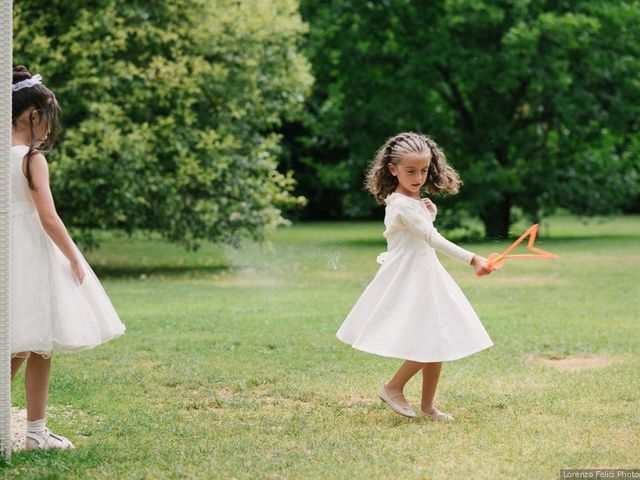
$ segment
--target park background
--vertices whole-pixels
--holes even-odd
[[[77,452],[21,453],[2,467],[4,476],[22,478],[368,478],[396,474],[408,477],[556,478],[561,468],[638,467],[640,414],[637,409],[639,244],[640,239],[639,194],[640,3],[599,1],[258,1],[107,2],[17,2],[14,6],[14,62],[42,75],[63,106],[63,128],[57,146],[48,156],[57,208],[93,265],[129,330],[125,337],[90,352],[56,358],[51,389],[50,424],[76,442]],[[394,418],[374,396],[398,362],[358,353],[334,340],[334,332],[376,270],[375,257],[383,248],[381,210],[362,189],[363,172],[376,150],[390,135],[405,130],[426,132],[441,145],[465,182],[459,195],[434,199],[439,206],[438,228],[467,248],[484,255],[501,249],[533,222],[541,222],[541,246],[560,255],[560,261],[513,264],[488,278],[476,281],[467,267],[442,259],[475,307],[497,346],[470,358],[444,365],[439,404],[457,416],[452,426]],[[25,405],[19,378],[14,385],[14,404]]]

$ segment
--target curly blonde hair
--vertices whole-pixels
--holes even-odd
[[[448,193],[453,194],[457,193],[462,183],[458,174],[448,163],[444,153],[432,139],[422,134],[411,132],[403,132],[388,139],[379,150],[370,164],[366,174],[365,186],[379,204],[384,204],[384,200],[398,187],[398,179],[393,176],[389,168],[389,164],[398,165],[403,155],[414,153],[431,153],[431,161],[428,169],[426,182],[423,188],[430,194]]]

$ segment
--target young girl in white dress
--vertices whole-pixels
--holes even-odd
[[[403,391],[406,383],[421,370],[423,379],[421,406],[418,416],[427,416],[435,420],[452,420],[454,416],[441,412],[433,403],[443,362],[467,356],[494,345],[463,293],[438,260],[435,252],[439,251],[472,267],[477,275],[490,274],[487,260],[452,243],[441,236],[433,225],[437,211],[435,204],[420,195],[423,189],[432,194],[457,192],[461,183],[458,175],[448,163],[443,153],[432,139],[409,131],[388,139],[378,152],[368,169],[366,186],[379,203],[386,204],[384,233],[389,249],[377,258],[381,266],[375,277],[362,294],[337,333],[340,340],[362,351],[405,360],[394,376],[379,392],[380,397],[394,412],[407,417],[415,417],[416,413],[404,397]]]
[[[91,348],[123,334],[125,329],[98,280],[71,239],[62,221],[57,214],[49,184],[48,166],[42,152],[52,145],[59,120],[59,106],[53,93],[42,84],[40,75],[31,76],[25,67],[19,66],[13,70],[12,95],[12,146],[10,155],[12,183],[11,218],[12,237],[11,274],[11,374],[13,379],[25,359],[27,364],[25,378],[27,413],[26,449],[67,449],[74,448],[69,440],[48,430],[45,425],[51,358],[53,351],[67,352]]]

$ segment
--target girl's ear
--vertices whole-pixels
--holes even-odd
[[[389,170],[393,176],[397,176],[398,174],[397,167],[393,163],[389,163],[388,166]]]
[[[42,120],[42,116],[38,110],[37,109],[33,109],[30,115],[35,125],[39,125]]]

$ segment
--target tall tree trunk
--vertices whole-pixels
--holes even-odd
[[[485,227],[486,237],[490,239],[504,239],[508,238],[509,229],[511,221],[510,212],[511,202],[507,195],[503,195],[501,200],[492,204],[487,205],[484,209],[484,213],[480,215]]]

